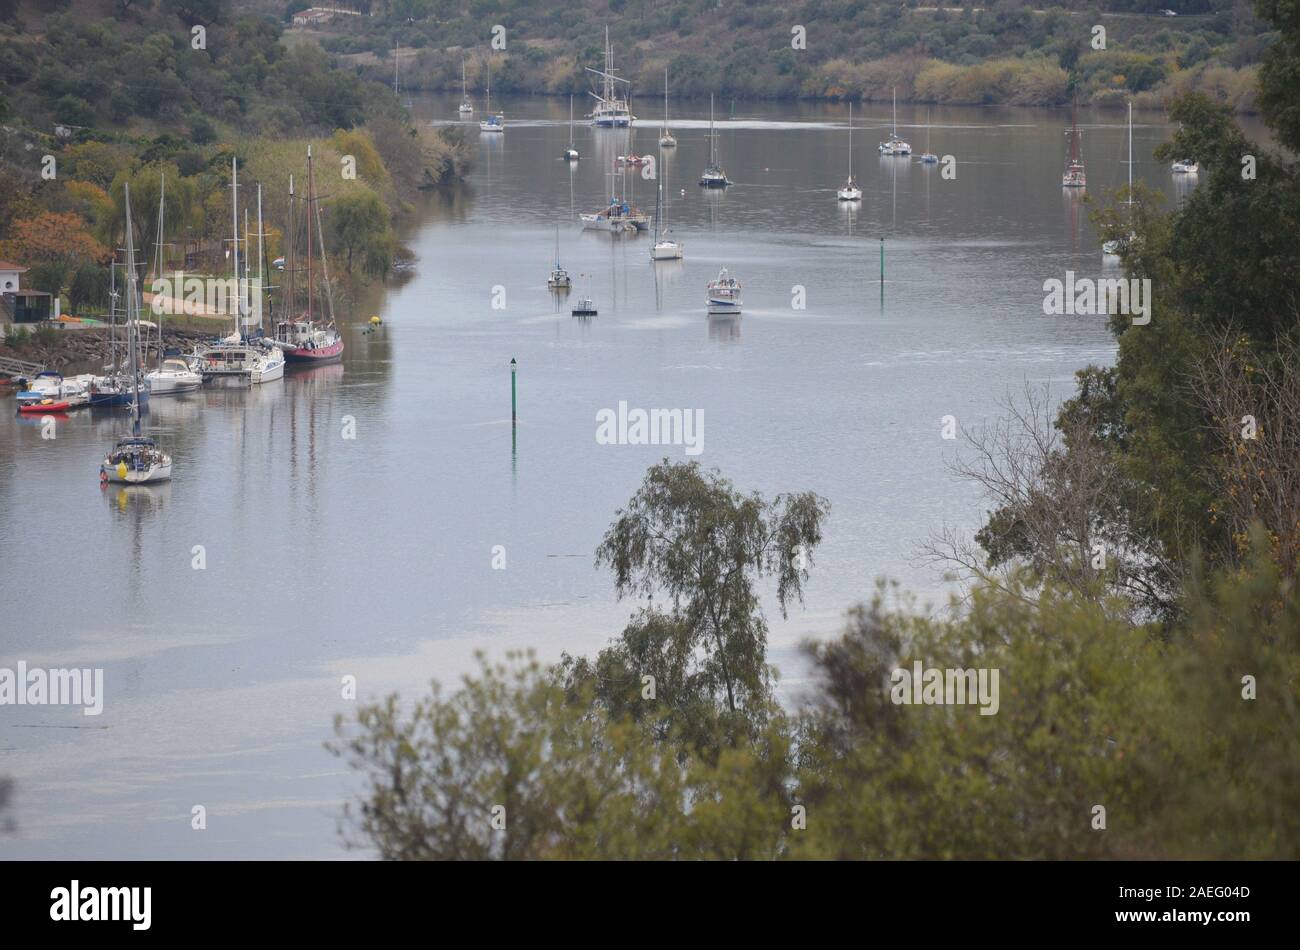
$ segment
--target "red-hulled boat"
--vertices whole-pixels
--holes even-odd
[[[40,401],[20,404],[18,408],[19,413],[32,414],[63,413],[72,408],[72,402],[65,400],[57,400],[45,399]]]
[[[308,192],[303,213],[297,215],[306,234],[306,268],[297,267],[296,260],[295,196],[292,175],[289,184],[289,221],[286,250],[284,308],[289,317],[274,324],[274,339],[288,362],[317,365],[341,360],[345,343],[334,323],[328,269],[320,221],[318,199],[315,192],[311,149],[307,148]],[[301,310],[296,279],[300,269],[306,273],[306,311]],[[316,260],[317,251],[324,286],[318,308]]]

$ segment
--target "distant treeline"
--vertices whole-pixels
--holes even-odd
[[[395,0],[352,5],[373,10],[370,17],[340,17],[318,30],[298,31],[319,41],[325,49],[352,57],[364,76],[392,81],[394,47],[402,48],[402,82],[411,88],[456,89],[464,57],[473,89],[481,92],[490,60],[492,88],[503,93],[585,94],[591,77],[583,67],[600,65],[605,24],[609,27],[618,67],[639,97],[658,96],[667,66],[674,94],[685,97],[883,99],[897,86],[900,100],[929,103],[1057,105],[1077,94],[1080,102],[1103,105],[1134,99],[1140,105],[1160,105],[1183,91],[1201,91],[1238,111],[1254,111],[1255,64],[1274,37],[1245,2],[1212,10],[1209,2],[1176,3],[1181,16],[1159,16],[1163,3],[1107,2],[1094,11],[1079,12],[1059,7],[1041,10],[1015,0],[949,7],[836,0],[781,5],[670,0],[635,5],[618,1],[557,6],[537,0],[463,5],[449,0]],[[505,26],[505,50],[491,50],[492,27]],[[1093,27],[1106,28],[1104,50]]]

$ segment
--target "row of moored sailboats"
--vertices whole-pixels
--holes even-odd
[[[186,353],[166,350],[162,338],[162,313],[177,301],[153,301],[157,322],[143,320],[144,299],[136,254],[135,230],[129,184],[124,189],[126,251],[124,286],[119,294],[114,267],[111,295],[114,331],[121,313],[125,335],[124,347],[114,342],[112,359],[104,375],[87,374],[67,379],[53,372],[40,373],[18,397],[20,412],[51,413],[85,406],[106,408],[123,407],[130,411],[130,434],[117,440],[100,465],[100,481],[147,485],[172,478],[173,458],[140,428],[142,411],[149,399],[195,391],[205,384],[226,381],[260,385],[283,378],[287,363],[318,365],[341,360],[345,345],[335,323],[310,146],[307,155],[308,196],[296,197],[290,176],[286,257],[274,263],[283,270],[283,318],[270,317],[273,335],[264,335],[260,313],[264,301],[269,315],[273,306],[265,288],[261,187],[257,191],[257,271],[252,272],[248,247],[252,238],[248,209],[244,210],[242,239],[240,235],[238,167],[233,159],[231,169],[232,221],[232,287],[236,288],[232,333]],[[166,195],[164,179],[160,186],[156,277],[163,277]],[[306,265],[297,260],[298,230],[305,233]],[[150,349],[157,350],[153,368],[146,366]],[[301,273],[305,273],[305,287],[296,286]],[[240,244],[245,246],[243,266],[240,260]]]

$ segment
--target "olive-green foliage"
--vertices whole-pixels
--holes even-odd
[[[600,703],[589,689],[568,690],[533,659],[484,666],[449,697],[438,689],[405,712],[395,698],[363,709],[354,723],[340,721],[333,749],[365,774],[368,785],[350,814],[360,844],[388,858],[994,858],[1300,858],[1300,596],[1262,556],[1245,569],[1189,592],[1189,623],[1173,640],[1126,622],[1101,602],[1048,591],[1031,600],[1014,590],[978,590],[966,615],[943,621],[887,605],[885,592],[852,612],[841,638],[809,647],[818,674],[809,705],[791,717],[774,713],[761,733],[714,756],[699,755],[680,733]],[[998,669],[998,713],[983,717],[979,705],[900,705],[891,700],[891,672],[918,660],[929,668]],[[493,807],[505,807],[505,829],[492,829]],[[1255,677],[1257,698],[1246,698],[1243,676]]]

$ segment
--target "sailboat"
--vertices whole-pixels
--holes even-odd
[[[684,247],[681,243],[669,238],[666,223],[666,205],[664,201],[664,169],[661,150],[658,163],[660,174],[657,186],[655,221],[655,239],[650,252],[651,261],[670,260],[679,260],[683,258]]]
[[[659,142],[660,148],[675,148],[678,144],[670,129],[668,123],[668,68],[665,66],[664,103],[664,115],[663,126]]]
[[[145,376],[150,394],[157,396],[175,394],[197,390],[202,384],[202,376],[193,370],[185,360],[175,357],[165,357],[162,335],[162,313],[166,308],[157,308],[157,367]],[[165,196],[165,174],[160,174],[160,188],[155,277],[162,278],[164,266]]]
[[[247,278],[241,279],[239,260],[238,189],[236,159],[232,158],[232,219],[234,239],[232,243],[233,276],[236,289],[235,324],[234,332],[219,342],[204,348],[198,355],[205,380],[231,379],[259,384],[283,378],[285,359],[279,348],[248,340],[247,333],[249,323],[246,312]]]
[[[1130,227],[1132,224],[1133,185],[1132,178],[1133,161],[1132,154],[1132,104],[1130,100],[1128,107],[1128,183],[1126,202]],[[1118,238],[1105,241],[1102,246],[1103,254],[1109,256],[1117,256],[1135,240],[1136,234],[1131,231],[1127,238]]]
[[[293,270],[286,273],[285,319],[275,324],[275,342],[283,351],[286,360],[290,362],[320,365],[341,360],[344,349],[344,342],[335,324],[327,260],[320,221],[319,199],[316,194],[311,146],[307,147],[308,193],[306,199],[306,311],[294,319],[296,305]],[[315,231],[325,289],[324,305],[318,314],[315,308],[317,288],[313,249],[313,230]],[[291,224],[287,238],[290,243],[296,239],[296,233]],[[289,211],[292,216],[292,191]]]
[[[1176,161],[1171,164],[1171,171],[1175,174],[1180,174],[1197,175],[1199,172],[1199,165],[1194,159],[1182,159]]]
[[[572,282],[570,275],[560,264],[558,258],[559,229],[557,225],[556,234],[554,260],[554,265],[547,282],[548,289],[557,290],[567,290],[571,288]]]
[[[140,397],[141,383],[139,369],[140,300],[133,239],[129,187],[129,182],[124,187],[127,266],[127,311],[128,361],[132,377],[131,407],[132,417],[132,433],[130,437],[119,439],[100,465],[100,481],[136,484],[147,484],[171,479],[172,473],[172,457],[158,448],[156,440],[142,436],[140,418]]]
[[[930,142],[931,124],[929,111],[927,108],[926,139],[926,150],[920,158],[920,162],[924,164],[938,164],[938,156],[930,151]]]
[[[585,229],[632,233],[642,230],[647,230],[649,226],[649,216],[625,198],[613,193],[614,176],[620,175],[616,160],[609,175],[611,196],[610,203],[603,209],[597,212],[583,213],[579,215]],[[626,171],[621,172],[626,180]]]
[[[907,156],[911,154],[912,148],[910,144],[900,138],[897,133],[896,106],[896,87],[893,92],[893,115],[891,135],[887,141],[879,144],[879,150],[882,155],[891,156]]]
[[[1071,146],[1070,159],[1062,176],[1062,186],[1068,188],[1086,188],[1086,176],[1084,163],[1080,154],[1080,134],[1077,124],[1077,97],[1072,108]]]
[[[110,339],[110,361],[105,367],[106,374],[102,376],[92,376],[88,381],[90,408],[117,408],[130,406],[133,397],[138,401],[147,401],[150,392],[147,380],[142,387],[138,387],[121,360],[116,331],[120,296],[117,291],[116,276],[118,265],[115,261],[110,265],[110,316],[111,320]]]
[[[837,192],[837,196],[840,201],[859,201],[862,197],[862,191],[857,182],[853,172],[852,146],[853,142],[852,133],[852,105],[850,101],[849,106],[849,123],[848,176],[845,183]]]
[[[612,48],[609,41],[609,31],[606,25],[605,36],[604,67],[601,71],[586,66],[586,71],[601,77],[601,93],[589,92],[597,102],[590,116],[593,126],[609,128],[625,128],[630,126],[635,119],[630,110],[628,100],[619,94],[619,83],[630,85],[629,81],[616,75],[617,70],[614,68]]]
[[[571,93],[570,100],[570,117],[569,121],[570,141],[562,156],[565,161],[578,161],[580,157],[575,145],[574,138],[573,105],[573,97]]]
[[[462,101],[458,109],[459,115],[472,115],[474,111],[472,104],[467,94],[466,71],[465,60],[462,56]]]
[[[711,93],[710,102],[710,162],[702,174],[698,184],[703,187],[710,188],[724,188],[733,183],[727,179],[725,171],[719,164],[717,154],[717,136],[714,126],[714,98]]]
[[[503,113],[492,113],[490,105],[490,63],[487,63],[485,110],[487,118],[479,122],[480,132],[503,133],[505,130]]]

